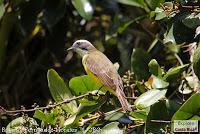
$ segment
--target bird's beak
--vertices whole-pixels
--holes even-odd
[[[74,47],[71,47],[66,50],[69,51],[70,51],[74,49]]]

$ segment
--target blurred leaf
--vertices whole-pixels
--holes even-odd
[[[166,18],[167,16],[164,10],[160,8],[156,7],[155,11],[152,11],[151,15],[152,14],[156,13],[155,14],[155,20],[160,20]]]
[[[137,21],[142,19],[146,17],[147,16],[141,16],[137,17],[124,23],[120,26],[119,26],[117,30],[118,32],[118,33],[122,34],[129,26],[135,22],[137,22]]]
[[[171,118],[173,116],[176,111],[180,108],[181,104],[179,103],[175,100],[170,99],[166,99],[166,106],[169,112]]]
[[[50,113],[45,113],[46,118],[46,122],[51,124],[54,125],[57,123],[58,115],[59,112],[58,109],[53,109],[53,111],[52,109]]]
[[[92,121],[92,123],[89,124],[89,126],[86,128],[86,130],[83,132],[83,134],[90,134],[91,131],[92,131],[92,133],[94,133],[100,131],[100,130],[96,129],[93,131],[92,129],[93,129],[93,126],[95,128],[95,125],[98,123],[99,120],[97,119],[93,121]],[[94,132],[94,131],[96,131]]]
[[[56,71],[52,69],[48,70],[47,76],[48,80],[48,85],[52,96],[55,101],[58,102],[62,101],[66,99],[69,99],[73,97],[69,89],[66,85],[62,78],[58,75]],[[71,102],[67,104],[63,104],[62,107],[64,110],[72,114],[76,113],[77,111],[77,106],[76,101],[71,101]]]
[[[192,13],[190,14],[186,17],[186,18],[182,20],[183,24],[188,27],[193,29],[200,25],[200,13]]]
[[[135,111],[130,113],[131,116],[137,119],[142,119],[140,120],[146,121],[147,115],[148,114],[146,110],[135,110]]]
[[[141,93],[145,93],[146,91],[144,86],[142,82],[136,81],[136,83],[137,87],[140,92]]]
[[[89,106],[96,105],[98,103],[95,101],[91,101],[87,99],[84,98],[80,100],[80,103],[85,106]]]
[[[18,18],[20,34],[25,38],[32,32],[35,27],[36,24],[37,26],[37,21],[39,16],[42,16],[42,9],[45,3],[45,1],[35,0],[30,0],[30,1],[25,3],[27,4],[22,8],[21,7],[20,14],[18,14]]]
[[[97,83],[97,82],[91,79],[90,76],[86,75],[82,76],[80,76],[72,78],[69,82],[69,86],[71,90],[72,89],[75,94],[78,95],[86,93],[90,91],[92,91],[100,89],[102,85]]]
[[[161,77],[162,75],[162,71],[159,64],[158,63],[155,59],[152,59],[149,63],[149,65],[148,63],[150,73],[158,77]]]
[[[148,115],[147,118],[145,125],[145,130],[146,132],[144,133],[150,133],[157,134],[162,133],[162,130],[161,129],[165,130],[166,125],[169,125],[169,123],[157,122],[152,122],[152,120],[162,120],[160,121],[165,120],[163,121],[169,120],[169,115],[168,111],[166,107],[165,101],[161,101],[157,103],[156,103],[150,107],[150,110]],[[161,111],[162,109],[162,113]]]
[[[38,125],[36,121],[37,120],[32,119],[34,118],[26,117],[19,117],[13,120],[7,125],[6,130],[6,134],[12,134],[10,133],[15,134],[27,133],[27,127],[30,128],[36,129],[36,128]],[[20,130],[22,131],[19,131]]]
[[[4,5],[3,0],[0,0],[0,21],[3,16],[5,11],[5,9]]]
[[[195,37],[193,38],[196,38],[200,33],[200,27],[199,25],[196,29],[195,33]]]
[[[167,81],[172,81],[177,79],[184,70],[185,72],[185,70],[188,65],[187,63],[186,65],[178,66],[179,67],[174,67],[168,70],[166,74],[164,75],[163,79]]]
[[[94,11],[92,10],[94,10],[89,0],[71,0],[72,3],[78,12],[81,16],[82,17],[87,20],[88,20],[92,19],[93,13]]]
[[[115,132],[115,133],[119,134],[123,134],[123,130],[122,130],[118,127],[119,123],[117,122],[112,122],[104,126],[101,130],[99,134],[111,134]]]
[[[42,19],[49,29],[50,31],[52,27],[53,26],[60,21],[61,18],[64,17],[66,8],[66,1],[64,0],[58,0],[56,1],[50,1],[46,2],[44,10],[44,14]]]
[[[43,121],[46,120],[45,113],[44,113],[40,110],[36,110],[33,116],[33,117]]]
[[[166,89],[164,90],[163,90],[152,89],[144,93],[137,98],[134,103],[137,108],[139,109],[143,109],[148,107],[159,101],[160,99],[164,98],[167,91]]]
[[[168,30],[164,35],[164,40],[162,41],[166,44],[167,43],[177,44],[176,43],[173,32],[174,28],[173,24],[170,29],[169,28],[169,32]]]
[[[195,29],[192,29],[186,26],[181,22],[185,17],[188,14],[186,13],[184,14],[185,13],[181,13],[184,15],[181,16],[181,14],[177,14],[176,20],[173,24],[174,27],[172,28],[174,29],[173,32],[174,37],[177,44],[180,44],[186,42],[190,41],[189,42],[193,41],[195,34]]]
[[[173,116],[172,118],[172,122],[174,120],[192,120],[190,119],[196,120],[200,120],[200,114],[199,116],[200,110],[200,103],[196,103],[199,102],[200,98],[200,93],[196,93],[192,95],[179,109]]]
[[[157,77],[153,75],[151,77],[153,78],[152,87],[152,88],[156,89],[160,89],[167,88],[169,85],[169,83],[164,81],[160,78]]]
[[[65,120],[64,125],[64,126],[68,126],[72,124],[73,124],[73,123],[76,119],[76,115],[73,115],[67,118],[69,119]]]
[[[115,121],[124,116],[124,113],[120,112],[116,112],[105,116],[105,120],[111,121]]]
[[[144,0],[117,0],[118,2],[124,4],[128,5],[133,6],[144,8],[146,8],[146,4]]]
[[[150,0],[146,1],[151,8],[152,9],[154,10],[156,7],[160,7],[160,4],[165,2],[165,0]]]
[[[199,79],[200,79],[200,46],[198,43],[198,46],[194,53],[192,61],[193,61],[193,66],[194,72]]]
[[[155,38],[149,47],[147,51],[149,53],[157,44],[159,40],[158,37]],[[157,35],[156,35],[157,36]]]
[[[0,71],[3,68],[6,54],[8,41],[12,30],[14,25],[15,25],[17,18],[17,14],[16,12],[12,12],[10,13],[5,13],[5,14],[1,22],[0,33]]]
[[[176,44],[170,44],[172,43],[168,44],[167,43],[166,47],[168,50],[168,51],[173,53],[176,54],[180,51],[180,46]]]
[[[148,64],[150,60],[150,56],[147,52],[140,48],[136,48],[135,50],[134,48],[132,53],[131,60],[131,71],[134,72],[134,77],[137,79],[135,80],[140,80],[147,79],[149,75],[149,73]]]

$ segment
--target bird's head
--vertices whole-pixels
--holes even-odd
[[[66,50],[69,50],[67,51],[72,50],[78,53],[79,55],[84,56],[84,55],[89,53],[90,52],[94,50],[96,50],[96,49],[89,41],[85,40],[79,40],[75,41],[71,47]]]

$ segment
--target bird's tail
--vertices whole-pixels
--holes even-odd
[[[117,87],[116,94],[121,104],[124,111],[128,111],[131,112],[132,110],[131,105],[130,105],[125,97],[125,95],[123,91],[119,88],[118,89]]]

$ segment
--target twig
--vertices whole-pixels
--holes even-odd
[[[160,120],[151,120],[151,122],[162,123],[171,123],[172,121]]]
[[[99,118],[103,116],[107,116],[114,113],[119,111],[122,110],[122,106],[121,108],[118,108],[114,110],[107,112],[102,115],[100,115],[100,114],[87,119],[83,119],[83,122],[84,124],[89,121]],[[133,107],[135,107],[135,105],[130,106]]]
[[[95,94],[88,93],[83,95],[82,95],[68,99],[64,100],[53,105],[49,105],[44,107],[38,107],[30,109],[26,109],[14,110],[6,110],[2,108],[1,107],[0,114],[0,115],[9,114],[11,114],[23,112],[32,112],[38,110],[42,110],[47,109],[54,108],[65,103],[68,103],[74,100],[77,100],[83,98],[87,96],[92,96],[90,95],[95,96],[97,95]]]
[[[130,99],[134,100],[138,98],[139,97],[126,97],[126,99]]]
[[[180,65],[184,65],[181,59],[178,55],[179,54],[174,54],[174,55],[178,61]]]

